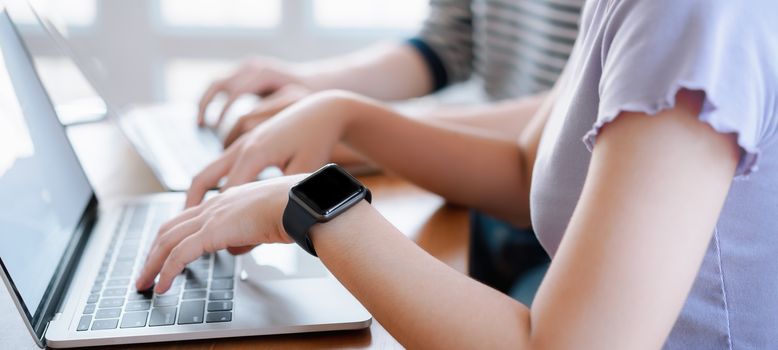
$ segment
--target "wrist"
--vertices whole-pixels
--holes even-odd
[[[295,69],[303,84],[313,91],[320,92],[338,88],[338,80],[340,75],[337,70],[322,62],[310,62],[298,64]]]
[[[340,90],[328,90],[328,91],[317,93],[315,98],[319,99],[316,109],[323,112],[315,114],[318,117],[325,118],[328,125],[336,126],[338,132],[338,139],[342,138],[348,131],[350,126],[359,118],[364,114],[369,113],[370,103],[364,98],[351,92]]]
[[[380,215],[374,207],[364,199],[342,214],[328,222],[319,223],[313,226],[309,232],[309,236],[313,245],[320,257],[327,256],[327,251],[346,251],[349,247],[358,245],[360,237],[368,232],[368,227],[371,227],[371,223],[376,222],[375,218],[380,218]]]

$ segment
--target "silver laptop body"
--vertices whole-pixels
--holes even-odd
[[[369,326],[372,317],[318,261],[293,245],[266,245],[241,258],[235,258],[223,252],[205,255],[188,266],[170,293],[156,295],[137,293],[132,286],[150,243],[160,224],[176,213],[183,203],[183,193],[169,193],[99,202],[69,143],[51,102],[36,73],[33,63],[7,11],[0,12],[0,124],[0,137],[9,144],[0,151],[0,274],[35,341],[41,346],[72,347],[336,330],[357,329]]]

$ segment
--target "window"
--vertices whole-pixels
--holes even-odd
[[[319,26],[331,28],[366,28],[389,29],[413,29],[419,26],[428,13],[428,1],[413,0],[313,0],[315,21]]]
[[[36,9],[56,21],[60,21],[69,26],[78,27],[84,27],[93,25],[95,21],[97,13],[97,0],[70,0],[66,1],[56,0],[33,0],[31,2]],[[23,18],[22,22],[33,23],[34,18]]]
[[[268,28],[277,26],[281,19],[281,0],[160,0],[160,12],[164,23],[171,26],[198,27],[227,27],[250,28]]]

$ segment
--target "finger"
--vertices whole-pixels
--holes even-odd
[[[223,106],[218,118],[213,127],[218,127],[222,122],[231,107],[234,103],[242,94],[241,92],[245,90],[235,89],[229,95],[227,100]]]
[[[173,218],[161,225],[158,231],[157,237],[168,231],[179,224],[185,221],[192,219],[201,213],[203,209],[202,205],[186,209]],[[156,237],[155,242],[156,244]]]
[[[194,219],[179,224],[169,231],[157,238],[148,255],[144,266],[136,281],[136,288],[139,290],[145,290],[152,286],[154,281],[154,277],[157,275],[161,268],[163,263],[173,248],[177,246],[182,240],[196,232],[202,227],[202,220]]]
[[[237,156],[239,147],[233,147],[227,151],[224,155],[209,165],[196,176],[194,177],[186,198],[185,207],[190,208],[201,203],[204,196],[208,190],[216,187],[221,179],[232,167],[233,163]],[[241,146],[237,144],[234,146]]]
[[[222,79],[211,84],[199,101],[198,108],[197,123],[201,126],[205,125],[205,114],[208,106],[219,92],[223,91],[224,86],[224,82]]]
[[[252,245],[251,246],[231,247],[227,248],[227,250],[230,254],[235,255],[242,255],[247,253],[254,249],[256,246]]]
[[[311,172],[319,167],[324,164],[318,164],[312,157],[301,155],[297,155],[290,160],[288,164],[284,167],[283,172],[284,175],[292,175]]]
[[[196,233],[187,237],[178,244],[171,252],[165,261],[159,273],[159,280],[154,290],[159,294],[166,292],[170,287],[175,277],[183,271],[187,264],[197,259],[205,253],[210,253],[216,250],[214,248],[204,244],[209,240],[205,237],[210,234],[205,227]]]
[[[250,129],[246,127],[248,126],[250,118],[253,118],[254,114],[246,115],[238,119],[238,120],[232,128],[225,139],[224,143],[224,147],[227,148],[231,145],[242,135]]]
[[[227,180],[224,187],[220,190],[224,191],[232,187],[255,181],[259,171],[267,165],[260,161],[252,158],[254,156],[244,151],[241,154],[231,168],[227,176]]]

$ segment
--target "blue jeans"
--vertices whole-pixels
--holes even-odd
[[[471,211],[470,247],[469,258],[469,274],[475,279],[515,298],[525,304],[530,305],[540,283],[550,262],[549,257],[538,241],[532,229],[518,229],[509,224],[476,211]]]

